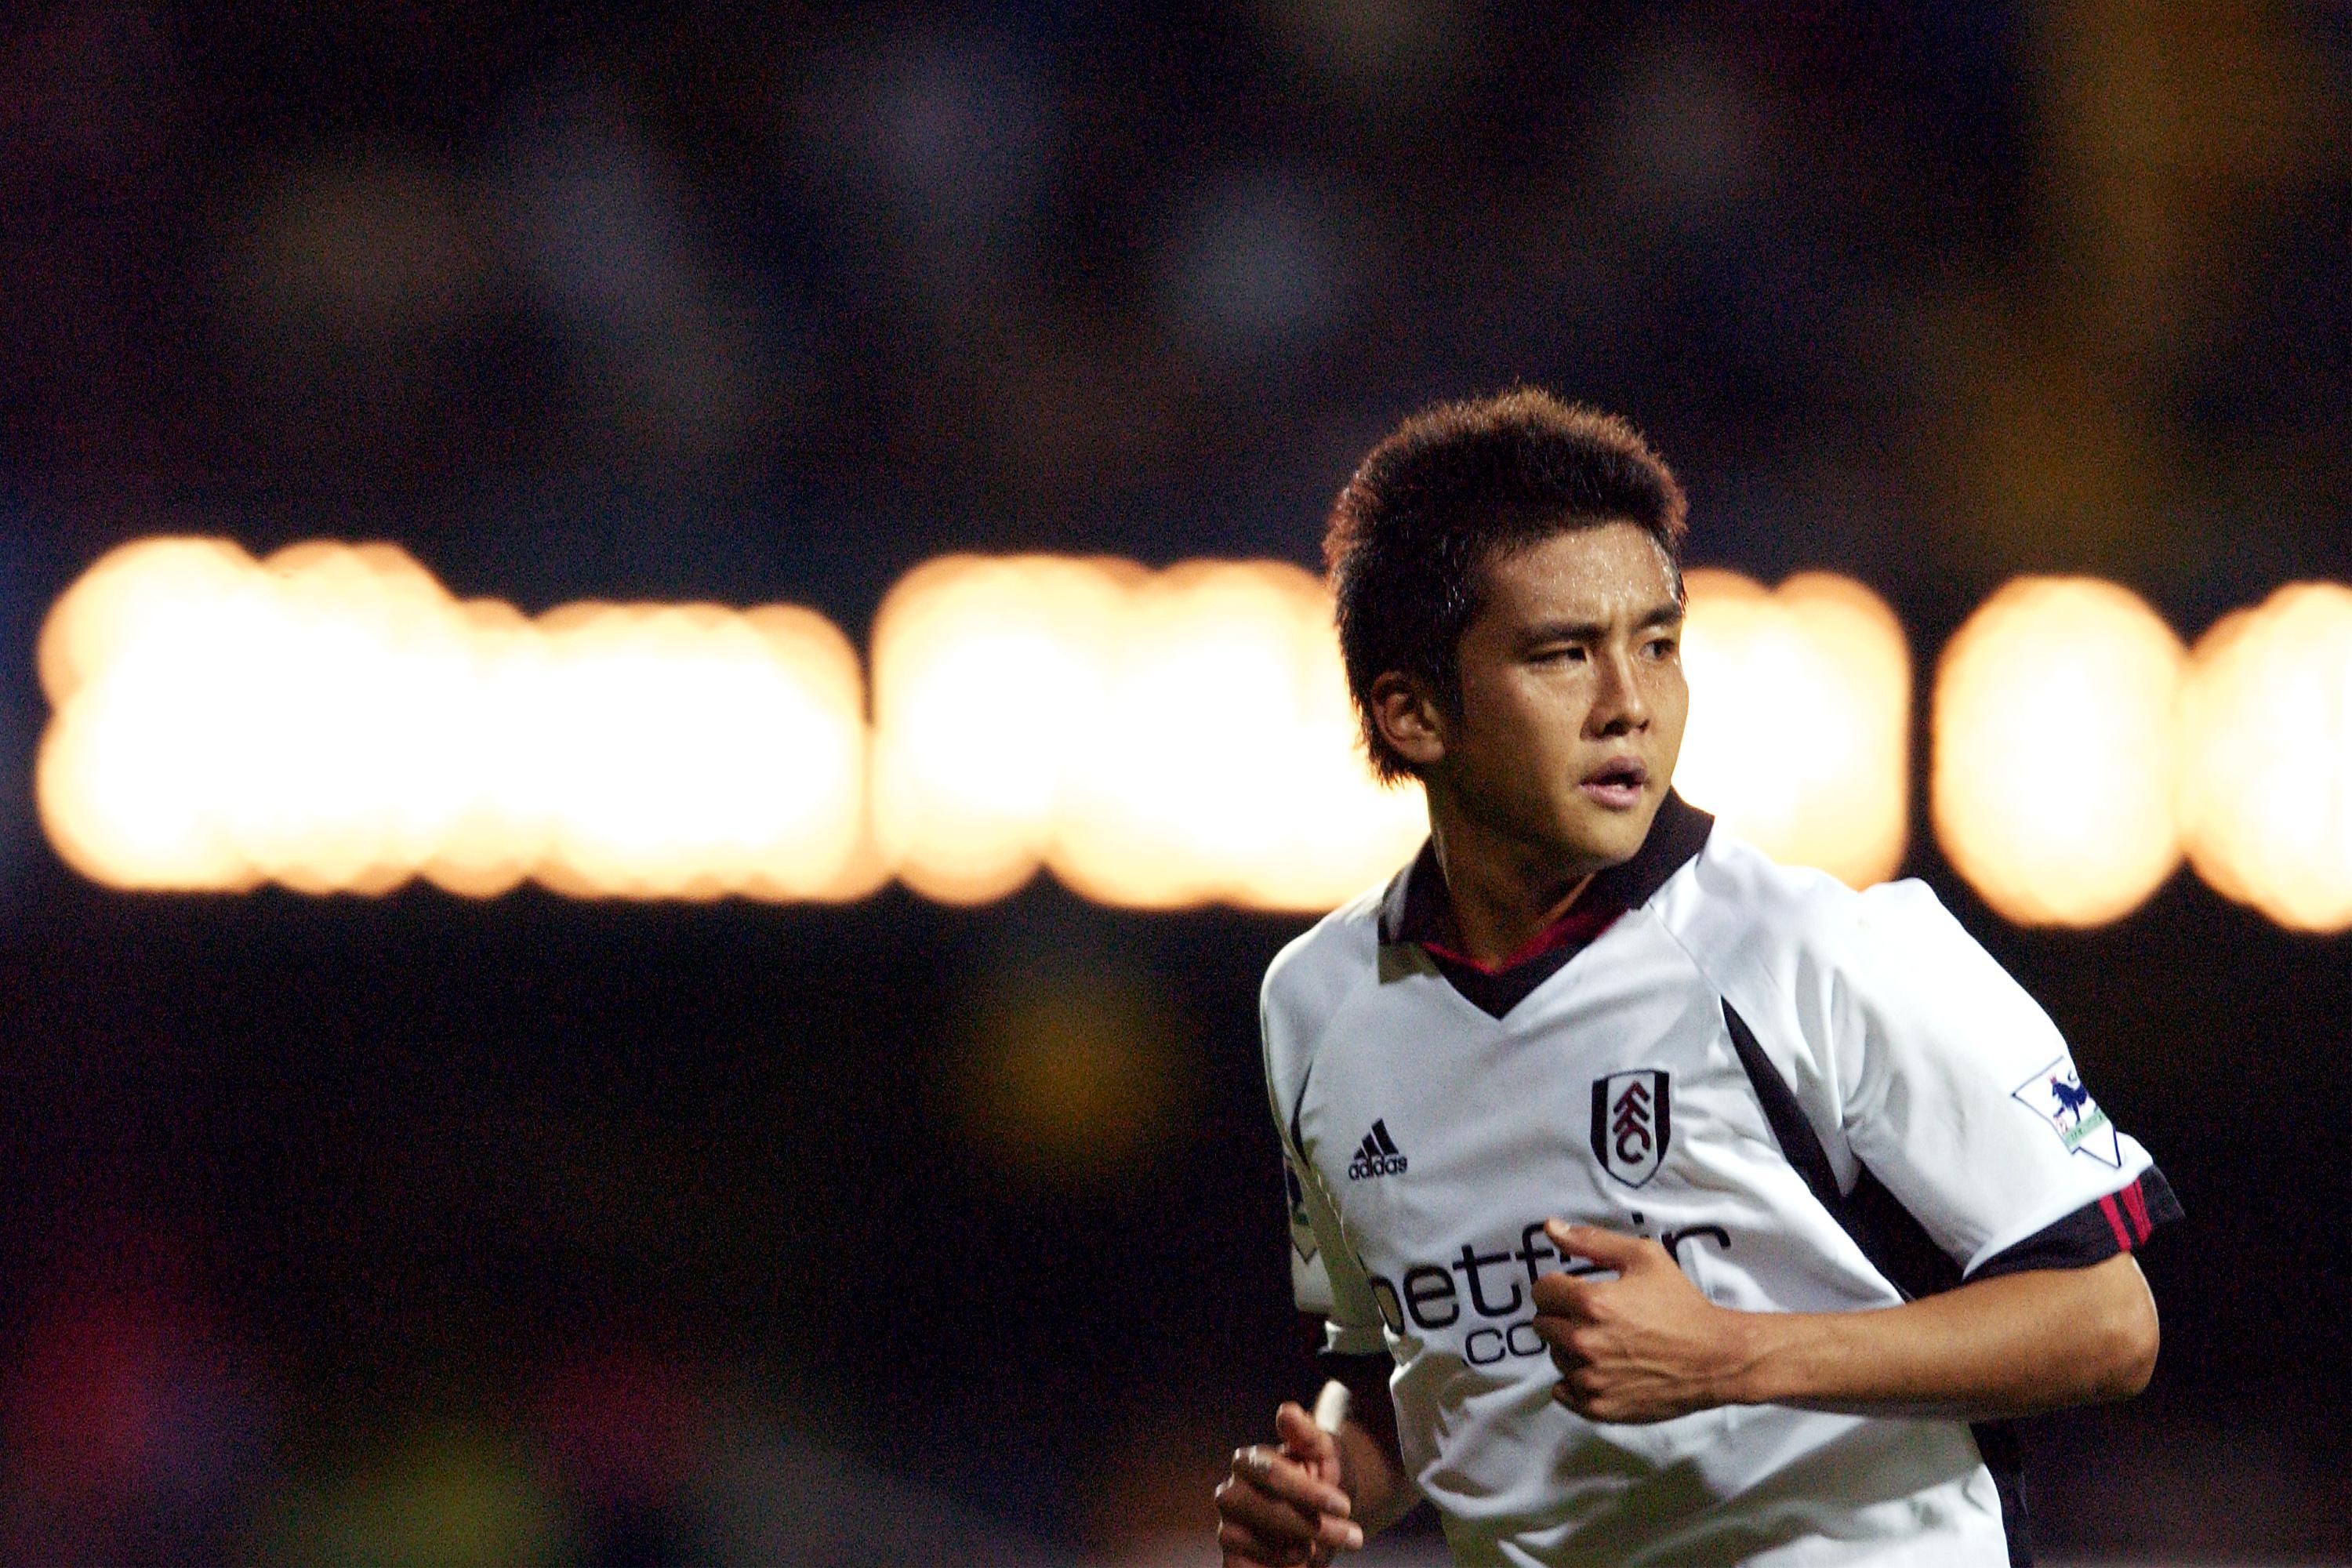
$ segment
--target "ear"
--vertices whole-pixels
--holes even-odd
[[[1447,721],[1443,710],[1423,684],[1398,671],[1382,674],[1371,684],[1370,711],[1381,738],[1415,771],[1425,771],[1442,762],[1446,754]]]

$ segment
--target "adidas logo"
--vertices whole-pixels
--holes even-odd
[[[1406,1173],[1408,1162],[1391,1137],[1382,1119],[1374,1121],[1347,1169],[1350,1181]]]

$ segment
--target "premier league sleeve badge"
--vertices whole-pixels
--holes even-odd
[[[2118,1131],[2090,1096],[2069,1057],[2062,1055],[2046,1064],[2012,1091],[2012,1097],[2049,1124],[2070,1153],[2085,1154],[2108,1166],[2120,1169],[2121,1162]]]

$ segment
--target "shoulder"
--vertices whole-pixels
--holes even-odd
[[[1838,947],[1843,932],[1856,919],[1861,896],[1825,872],[1779,863],[1717,824],[1700,853],[1653,900],[1653,911],[1703,967],[1761,963],[1769,966]]]
[[[1973,968],[1991,962],[1926,883],[1911,878],[1857,891],[1821,870],[1781,864],[1718,826],[1702,852],[1653,900],[1655,912],[1698,966],[1731,992],[1760,984],[1780,992],[1825,979],[1863,992],[1924,968]]]
[[[1391,883],[1369,890],[1328,915],[1284,946],[1269,964],[1261,987],[1261,1008],[1270,1015],[1278,1012],[1298,1020],[1328,1014],[1355,985],[1374,975],[1381,936],[1381,909]]]
[[[1393,880],[1368,891],[1325,917],[1284,947],[1268,966],[1260,990],[1260,1013],[1268,1079],[1277,1091],[1303,1079],[1315,1042],[1354,989],[1377,982],[1381,911]]]

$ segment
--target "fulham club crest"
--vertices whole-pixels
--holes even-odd
[[[1670,1140],[1669,1075],[1662,1069],[1644,1069],[1611,1075],[1594,1081],[1592,1090],[1591,1147],[1599,1163],[1609,1174],[1633,1188],[1645,1184],[1661,1166]]]

